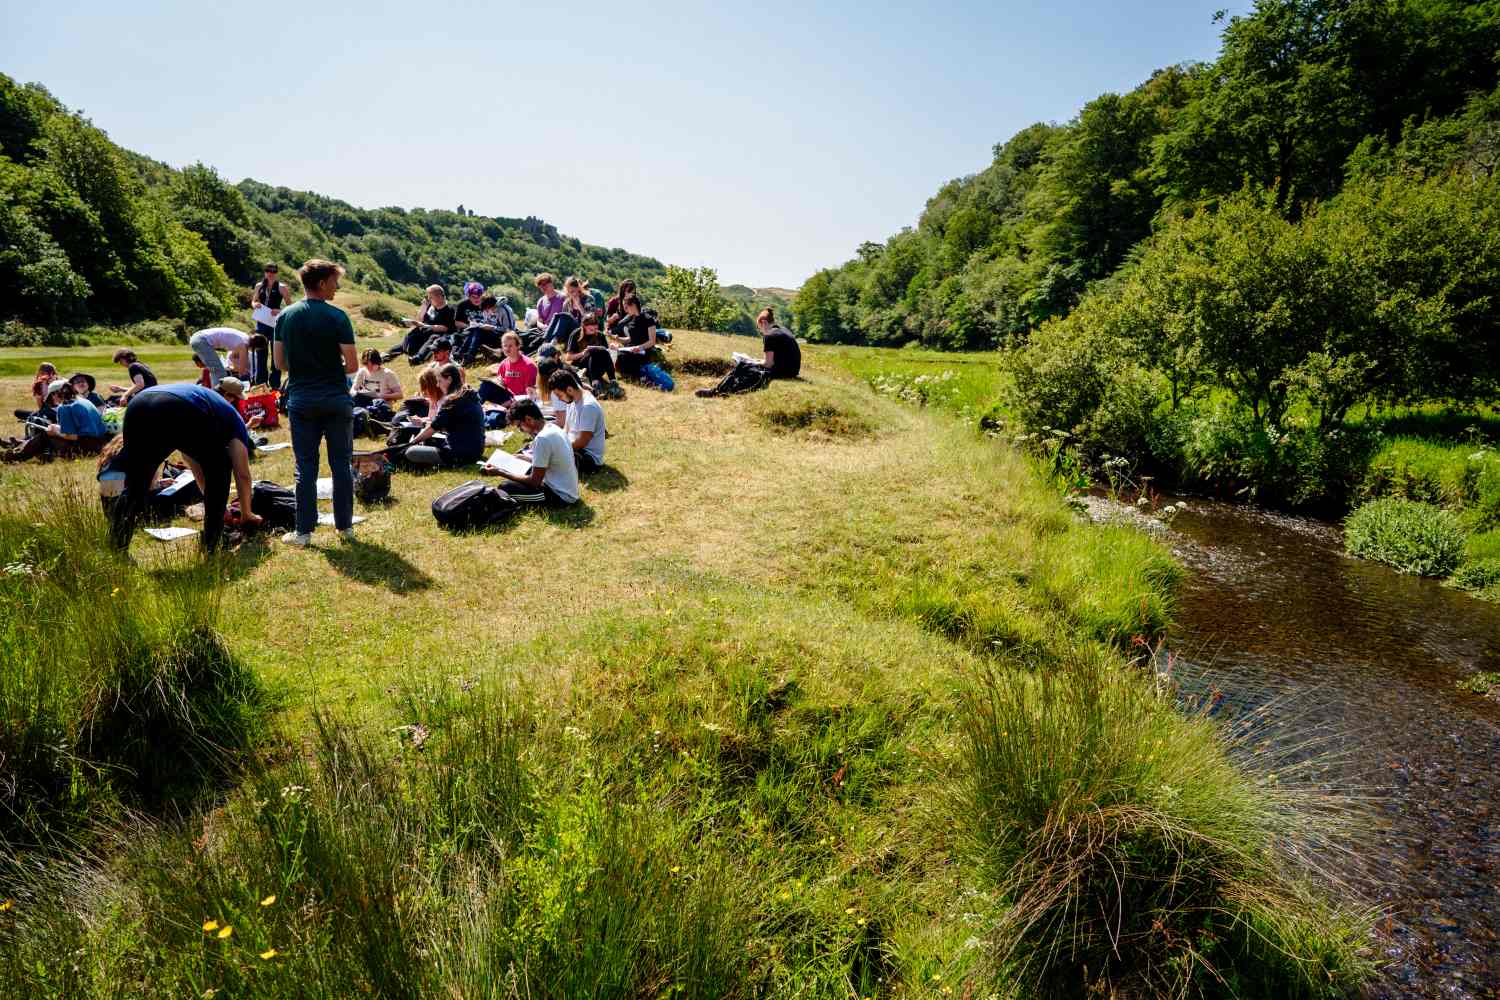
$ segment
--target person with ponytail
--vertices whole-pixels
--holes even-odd
[[[763,338],[763,360],[758,362],[738,354],[734,367],[717,386],[700,388],[694,393],[700,397],[711,397],[753,391],[763,388],[773,379],[799,377],[801,361],[800,347],[792,334],[776,323],[773,308],[767,306],[756,319]]]

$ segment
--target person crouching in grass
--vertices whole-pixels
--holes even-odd
[[[569,506],[579,501],[579,483],[574,451],[562,429],[555,424],[544,420],[539,405],[528,397],[516,400],[510,411],[510,421],[533,439],[529,449],[530,468],[525,476],[517,476],[487,464],[481,470],[483,474],[500,476],[505,480],[499,488],[518,503],[537,505]]]

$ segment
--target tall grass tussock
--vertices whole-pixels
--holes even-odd
[[[1363,505],[1348,518],[1345,525],[1345,545],[1351,554],[1385,563],[1405,573],[1421,576],[1443,578],[1449,576],[1458,566],[1463,556],[1466,536],[1458,517],[1450,512],[1425,503],[1397,498],[1384,498]]]
[[[455,542],[430,523],[425,500],[460,480],[462,469],[397,479],[395,502],[369,517],[357,546],[293,550],[250,544],[216,562],[134,546],[135,565],[106,550],[97,512],[76,500],[69,515],[25,510],[0,524],[0,554],[40,570],[0,579],[8,606],[59,606],[143,643],[75,643],[41,655],[56,624],[30,612],[7,618],[5,733],[72,732],[62,774],[98,775],[68,808],[88,847],[6,844],[0,861],[0,982],[35,997],[741,997],[1312,996],[1332,995],[1364,975],[1362,911],[1333,905],[1284,847],[1303,812],[1228,744],[1212,720],[1186,717],[1131,657],[1168,627],[1179,568],[1161,544],[1124,526],[1096,527],[1069,513],[1054,485],[1014,449],[870,390],[808,352],[803,381],[742,398],[699,400],[690,391],[716,376],[684,373],[677,394],[635,392],[609,411],[611,481],[585,485],[586,518],[525,517]],[[147,740],[107,728],[105,705],[177,706]],[[232,784],[162,773],[135,790],[141,749],[162,747],[161,759],[237,776]],[[673,349],[725,355],[735,342],[684,332]],[[264,684],[288,702],[273,731],[263,724]],[[504,572],[520,552],[544,554],[541,576]],[[285,454],[263,456],[266,477],[290,482]],[[141,701],[142,676],[174,696]]]

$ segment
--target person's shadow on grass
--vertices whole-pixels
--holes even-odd
[[[630,480],[622,471],[612,465],[605,465],[583,476],[582,481],[589,489],[603,493],[614,492],[628,488]]]
[[[396,552],[381,545],[360,540],[353,543],[319,549],[333,568],[342,575],[365,584],[384,587],[394,593],[403,594],[425,590],[434,585],[434,579]]]

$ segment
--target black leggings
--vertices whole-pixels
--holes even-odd
[[[584,358],[580,359],[589,380],[616,379],[616,368],[608,348],[601,346],[591,346],[586,349]]]
[[[216,547],[222,532],[232,470],[227,450],[231,437],[220,425],[208,420],[196,405],[172,395],[155,393],[135,396],[126,410],[122,426],[124,441],[122,470],[125,474],[125,492],[111,511],[113,544],[124,550],[149,500],[155,474],[172,451],[179,451],[193,460],[202,470],[205,513],[201,538],[202,547],[210,551]]]
[[[418,326],[412,328],[406,335],[401,346],[404,354],[411,358],[419,352],[429,339],[433,338],[437,334],[432,328],[424,326]]]

